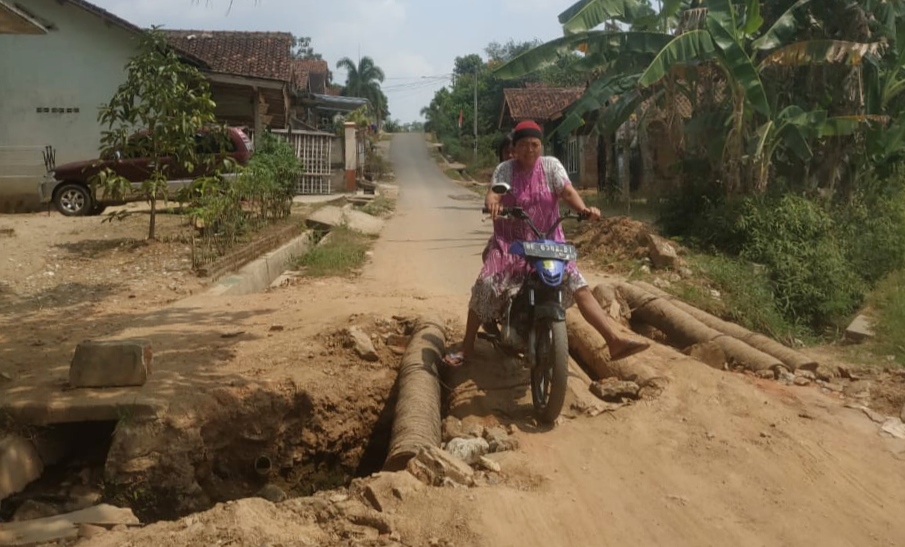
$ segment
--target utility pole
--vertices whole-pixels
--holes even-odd
[[[478,68],[476,68],[474,75],[474,121],[473,125],[474,141],[473,160],[477,161],[478,147],[478,114],[477,109],[478,103],[477,99],[478,81]]]

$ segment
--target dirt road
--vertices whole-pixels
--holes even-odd
[[[695,545],[905,545],[905,442],[879,437],[876,426],[862,412],[848,408],[813,389],[784,386],[715,370],[662,346],[639,358],[667,371],[672,382],[658,400],[605,415],[568,421],[551,431],[521,434],[522,449],[504,462],[504,468],[538,486],[525,489],[501,486],[476,489],[464,500],[470,526],[484,545]],[[437,177],[416,135],[396,136],[393,155],[402,192],[397,214],[375,251],[375,261],[366,278],[414,292],[464,306],[488,227],[478,224],[474,203],[453,202],[447,195],[455,193]],[[482,393],[478,414],[506,405],[507,391]],[[484,346],[472,369],[499,370],[496,356]],[[449,311],[460,318],[465,314],[457,308]]]
[[[503,483],[471,489],[426,489],[407,495],[392,517],[405,545],[567,546],[628,545],[772,545],[905,546],[905,442],[879,436],[878,426],[864,414],[811,387],[796,387],[715,370],[662,346],[636,358],[666,373],[671,383],[657,399],[598,416],[569,418],[552,430],[540,431],[517,413],[500,411],[512,407],[513,389],[491,389],[486,377],[501,378],[507,373],[491,349],[481,344],[475,360],[465,372],[473,378],[472,404],[457,405],[455,413],[514,424],[521,447],[501,456]],[[196,295],[139,318],[131,313],[110,326],[112,334],[152,339],[160,372],[148,389],[169,389],[168,379],[195,390],[188,377],[222,385],[224,376],[269,381],[289,378],[313,393],[335,393],[337,402],[354,397],[349,385],[390,385],[389,369],[335,359],[322,333],[349,325],[351,317],[435,312],[462,325],[468,296],[491,226],[480,221],[480,199],[446,179],[432,162],[420,135],[395,135],[392,150],[400,196],[396,213],[377,242],[372,260],[360,278],[309,281],[261,294],[226,299]],[[162,522],[137,531],[106,533],[97,545],[214,545],[213,539],[290,545],[315,544],[319,535],[299,524],[298,502],[272,505],[259,499],[232,505],[174,523]],[[53,353],[62,371],[69,348]]]

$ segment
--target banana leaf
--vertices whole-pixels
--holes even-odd
[[[743,89],[746,100],[750,103],[754,110],[769,118],[771,117],[771,106],[759,74],[751,59],[745,51],[741,43],[736,26],[736,21],[731,3],[727,0],[712,0],[708,3],[709,9],[707,26],[713,39],[722,52],[727,69],[734,79],[736,84]]]
[[[827,63],[836,64],[860,65],[866,55],[876,56],[881,53],[884,46],[881,42],[868,43],[833,40],[810,40],[791,44],[770,53],[760,64],[758,70],[774,66],[802,66]]]
[[[767,50],[774,49],[781,46],[794,36],[798,29],[797,10],[811,1],[809,0],[798,0],[778,18],[776,22],[761,36],[752,43],[752,47],[757,50]]]
[[[601,57],[605,60],[618,56],[647,54],[654,55],[673,38],[666,34],[647,32],[589,31],[562,37],[540,45],[518,56],[495,69],[494,74],[501,79],[512,79],[526,75],[553,64],[562,56],[575,50],[582,45],[587,55]]]
[[[715,48],[709,33],[703,30],[695,30],[676,36],[665,46],[639,78],[638,83],[642,88],[651,86],[665,77],[673,65],[706,60],[715,57]]]
[[[642,14],[643,3],[639,0],[580,0],[559,15],[559,21],[563,28],[565,35],[592,30],[604,22],[613,19],[630,24],[634,18]]]

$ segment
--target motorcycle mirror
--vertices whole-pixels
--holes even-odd
[[[507,194],[511,189],[510,183],[502,182],[496,182],[491,186],[491,190],[497,194]]]

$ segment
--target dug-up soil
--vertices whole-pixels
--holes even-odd
[[[411,221],[425,203],[443,203],[452,215],[462,207],[444,186],[421,203],[402,204],[361,277],[302,281],[254,295],[219,299],[204,296],[204,281],[192,276],[177,219],[171,236],[146,247],[133,242],[142,237],[143,224],[116,232],[96,220],[39,215],[0,216],[0,228],[13,228],[11,259],[1,265],[0,389],[27,386],[38,400],[60,393],[75,343],[87,338],[145,338],[153,342],[155,371],[140,395],[168,400],[156,421],[122,415],[99,482],[72,461],[72,485],[88,475],[105,500],[129,506],[149,525],[87,533],[59,544],[139,547],[206,545],[899,545],[905,543],[905,442],[885,435],[860,406],[888,401],[881,411],[892,415],[898,391],[887,391],[871,382],[868,399],[851,378],[833,383],[855,386],[837,393],[813,383],[801,386],[712,368],[662,344],[630,360],[661,371],[667,386],[655,396],[590,417],[572,402],[555,427],[539,427],[524,405],[525,386],[491,348],[482,342],[473,361],[446,387],[465,386],[447,397],[457,418],[487,425],[506,425],[518,448],[492,455],[500,470],[476,487],[412,487],[405,479],[391,487],[379,511],[367,491],[385,454],[401,342],[411,318],[424,313],[440,313],[453,339],[461,332],[467,295],[397,283],[400,258],[382,259],[393,244],[436,270],[439,279],[456,240],[440,256],[435,248],[450,240],[438,227],[449,222],[451,234],[475,229],[463,259],[476,263],[487,233],[431,211],[431,235],[422,248],[413,244],[426,226]],[[583,247],[608,245],[616,256],[639,261],[645,225],[618,219],[589,230],[575,239]],[[378,360],[364,359],[349,341],[348,327],[357,326],[372,340]],[[69,250],[84,239],[97,245],[109,238],[122,240],[86,256]],[[608,271],[580,264],[588,279],[607,279]],[[67,284],[75,284],[79,298],[65,299]],[[426,266],[417,280],[427,283],[433,270]],[[899,385],[896,373],[879,385]]]

